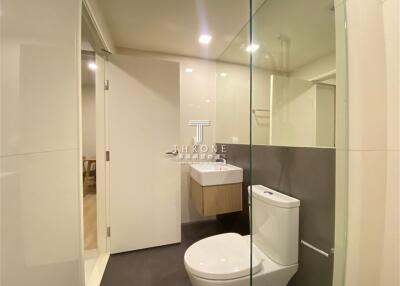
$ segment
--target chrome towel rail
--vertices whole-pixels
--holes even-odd
[[[302,242],[300,243],[308,247],[322,255],[326,257],[329,257],[330,255],[330,254],[326,252],[321,250],[314,246],[308,243],[303,240],[299,241]]]

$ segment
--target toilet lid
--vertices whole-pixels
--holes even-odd
[[[236,233],[228,233],[209,237],[199,241],[189,247],[185,254],[184,260],[187,270],[194,275],[205,279],[224,280],[237,278],[250,275],[250,244],[244,237]],[[252,272],[257,273],[261,268],[261,260],[253,254]]]

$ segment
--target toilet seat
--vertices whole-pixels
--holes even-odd
[[[262,260],[255,255],[253,255],[252,267],[250,266],[250,248],[249,241],[242,236],[236,233],[225,233],[227,234],[216,235],[200,240],[188,248],[184,257],[185,266],[189,272],[198,277],[206,279],[219,280],[226,280],[249,276],[251,267],[253,274],[259,272],[262,267]]]

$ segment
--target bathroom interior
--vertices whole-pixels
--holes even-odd
[[[97,238],[104,237],[103,252],[111,253],[100,285],[249,285],[250,281],[255,285],[332,285],[334,276],[336,166],[335,149],[337,142],[343,135],[345,125],[337,120],[337,112],[343,112],[345,74],[336,67],[345,65],[343,32],[344,24],[332,0],[297,1],[252,1],[252,20],[248,1],[235,1],[231,9],[224,10],[221,4],[199,1],[181,4],[187,15],[172,5],[154,1],[149,4],[99,1],[116,48],[116,52],[110,52],[99,37],[87,12],[82,19],[82,157],[86,284],[89,284],[101,252],[97,247]],[[126,17],[135,9],[144,15],[151,10],[161,22],[168,22],[165,35],[160,27],[136,13],[134,19]],[[96,214],[104,213],[105,222],[97,222]],[[153,5],[162,5],[162,15],[153,10]],[[96,206],[96,196],[104,196],[102,204]],[[108,158],[97,159],[106,150]],[[299,17],[309,19],[299,24]],[[140,28],[129,28],[140,22]],[[104,132],[101,137],[96,135],[96,131]],[[194,13],[190,22],[185,18]],[[102,181],[96,191],[96,181]]]
[[[365,113],[349,113],[356,104],[349,106],[349,60],[346,0],[157,0],[135,1],[113,0],[40,1],[44,10],[40,13],[22,0],[7,1],[4,10],[25,11],[27,15],[10,20],[6,13],[2,49],[7,58],[2,65],[8,68],[18,62],[19,70],[2,75],[6,90],[12,95],[14,81],[21,87],[22,109],[26,112],[32,104],[36,109],[22,117],[20,125],[9,120],[2,133],[6,143],[2,149],[2,189],[15,191],[2,193],[2,228],[7,234],[2,236],[2,273],[0,277],[5,286],[101,286],[248,286],[397,286],[384,281],[394,272],[392,268],[371,282],[349,275],[359,253],[373,244],[368,242],[358,249],[357,223],[367,224],[349,206],[349,200],[357,201],[356,195],[349,196],[349,188],[365,184],[349,184],[349,174],[359,168],[350,149],[358,150],[349,137],[349,117]],[[42,127],[40,140],[24,129],[37,125]],[[373,252],[365,264],[370,266],[373,259],[391,251],[384,247],[383,253]],[[385,219],[385,204],[378,205],[379,218]],[[42,24],[31,25],[42,12],[45,16]],[[2,106],[14,106],[14,100],[2,99]],[[360,272],[368,269],[359,258]],[[371,235],[374,242],[387,239]],[[369,199],[374,197],[367,187],[366,193]],[[398,163],[393,163],[392,169],[398,170]],[[387,196],[395,196],[388,187]],[[36,103],[31,94],[41,99]],[[15,174],[21,174],[16,184]],[[18,53],[13,50],[18,42]]]

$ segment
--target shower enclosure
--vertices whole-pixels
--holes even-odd
[[[344,277],[345,246],[345,234],[347,214],[347,102],[346,38],[345,27],[345,1],[322,0],[302,1],[276,0],[260,1],[250,0],[249,21],[218,59],[217,72],[216,138],[218,143],[226,145],[228,162],[244,168],[243,201],[248,207],[235,222],[249,222],[251,261],[251,285],[258,285],[262,276],[277,271],[268,269],[268,265],[255,267],[260,255],[264,255],[281,268],[293,267],[276,260],[271,251],[278,251],[273,238],[259,238],[261,232],[274,224],[273,218],[258,220],[260,216],[269,216],[257,202],[257,185],[261,185],[272,191],[300,200],[296,245],[298,266],[294,274],[289,274],[288,285],[342,285]],[[271,250],[264,250],[260,246],[264,241]],[[275,229],[278,234],[285,225],[276,225]]]

